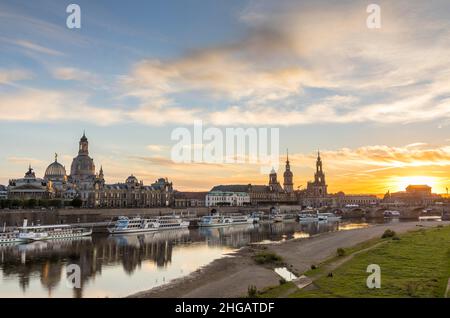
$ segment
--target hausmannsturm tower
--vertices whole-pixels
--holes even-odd
[[[284,176],[284,184],[283,182],[284,189],[287,193],[291,193],[294,191],[293,188],[293,174],[290,168],[290,166],[288,150],[287,151],[287,156],[285,169]]]

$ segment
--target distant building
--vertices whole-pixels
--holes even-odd
[[[365,207],[377,205],[380,203],[380,199],[375,195],[355,194],[351,194],[347,195],[343,192],[339,192],[335,194],[330,196],[332,199],[332,206],[335,207],[356,206]]]
[[[293,193],[294,192],[293,185],[293,174],[290,168],[290,164],[288,155],[288,151],[287,153],[287,156],[285,170],[283,177],[284,175],[284,182],[283,184],[285,192],[289,193]]]
[[[314,181],[309,181],[307,184],[307,188],[298,192],[299,201],[305,206],[315,207],[330,206],[332,203],[332,197],[328,195],[327,190],[327,185],[325,179],[325,174],[323,171],[322,161],[320,155],[319,151],[316,161],[316,171],[314,175]]]
[[[385,195],[383,199],[383,203],[397,204],[402,205],[427,205],[432,203],[437,200],[442,199],[440,195],[432,193],[432,188],[426,185],[409,185],[405,190],[407,191],[402,191],[391,193],[388,191]]]
[[[243,206],[250,205],[250,197],[248,193],[244,192],[236,192],[214,191],[210,191],[206,196],[205,202],[207,207],[216,206]]]
[[[269,175],[269,180],[268,185],[256,185],[248,184],[244,185],[240,184],[234,185],[219,185],[212,188],[210,192],[234,192],[249,193],[251,205],[261,205],[284,204],[297,204],[297,197],[293,189],[293,173],[292,173],[288,156],[287,157],[284,175],[284,189],[279,183],[275,169],[272,169]]]
[[[161,178],[154,183],[148,186],[144,185],[143,181],[139,181],[136,177],[132,175],[127,178],[125,183],[107,184],[104,183],[103,174],[103,168],[100,173],[95,184],[94,196],[95,198],[94,207],[114,208],[139,208],[162,207],[172,206],[173,200],[173,191],[172,184],[167,179]]]
[[[11,199],[27,200],[28,199],[49,199],[53,197],[53,189],[51,183],[41,178],[37,178],[33,170],[30,165],[28,169],[23,178],[17,179],[12,179],[9,181],[8,192],[8,198]]]
[[[174,206],[179,208],[194,207],[203,207],[207,204],[205,202],[206,196],[208,192],[186,192],[174,191]]]
[[[4,200],[8,198],[8,194],[7,187],[3,185],[0,185],[0,200]]]
[[[89,142],[84,132],[79,142],[79,148],[78,155],[73,160],[71,166],[71,172],[69,177],[69,181],[76,190],[78,197],[80,197],[83,202],[84,207],[95,207],[94,189],[96,182],[100,182],[96,174],[94,160],[89,155]]]
[[[120,208],[127,207],[164,207],[173,205],[173,187],[171,182],[164,178],[160,178],[150,185],[144,185],[142,181],[139,182],[132,174],[124,183],[106,184],[102,166],[96,174],[94,160],[89,155],[89,142],[84,132],[79,142],[78,154],[72,161],[70,175],[67,175],[65,166],[58,162],[58,157],[55,153],[55,159],[47,168],[43,179],[37,178],[30,167],[24,178],[10,180],[8,188],[8,194],[10,198],[25,199],[36,198],[49,199],[54,198],[65,200],[82,199],[82,207],[116,207]]]
[[[44,180],[52,185],[53,193],[53,197],[60,199],[71,200],[75,198],[78,194],[76,190],[76,185],[69,182],[65,167],[58,162],[58,157],[55,152],[55,161],[49,165],[46,169],[44,176]]]

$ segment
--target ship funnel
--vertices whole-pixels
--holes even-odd
[[[27,227],[28,222],[27,218],[24,218],[23,225],[23,227]]]

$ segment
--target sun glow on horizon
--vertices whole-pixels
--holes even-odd
[[[427,185],[431,187],[433,192],[439,192],[438,190],[440,182],[439,178],[430,176],[398,176],[391,179],[390,183],[391,187],[391,191],[405,191],[406,187],[410,185]]]

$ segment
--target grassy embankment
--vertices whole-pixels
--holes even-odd
[[[397,236],[381,239],[372,240],[351,248],[344,249],[343,255],[333,257],[305,274],[313,279],[313,285],[299,291],[292,282],[287,283],[261,291],[257,296],[262,297],[443,297],[445,292],[450,273],[450,226],[430,229],[422,229]],[[365,273],[369,264],[378,264],[381,269],[381,289],[368,289],[365,282],[370,273]],[[332,277],[327,276],[331,270]],[[340,264],[337,267],[332,265]]]

